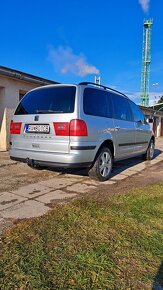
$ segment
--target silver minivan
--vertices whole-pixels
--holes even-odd
[[[136,104],[123,94],[117,91],[104,86],[87,82],[76,85],[59,84],[40,87],[32,90],[26,94],[20,102],[11,121],[10,130],[11,137],[10,144],[10,155],[11,159],[22,161],[35,168],[43,166],[53,166],[61,168],[73,168],[88,167],[90,176],[95,179],[102,181],[109,179],[112,169],[113,161],[124,159],[141,155],[148,160],[152,159],[154,155],[154,148],[155,140],[154,135],[142,112]]]

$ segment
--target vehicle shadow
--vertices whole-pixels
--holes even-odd
[[[163,262],[162,262],[154,279],[153,283],[152,290],[163,290]]]
[[[113,167],[111,177],[113,177],[123,172],[128,169],[134,170],[134,166],[142,164],[144,164],[144,169],[150,165],[150,161],[148,161],[145,163],[143,163],[144,161],[141,155],[140,157],[136,157],[123,160],[115,162],[113,165]],[[88,173],[89,169],[87,168],[77,168],[73,169],[55,168],[46,168],[50,171],[54,171],[60,173],[60,175],[71,174],[71,175],[82,176],[88,176]],[[154,159],[162,153],[162,151],[158,149],[155,149],[154,158]]]
[[[163,151],[159,149],[155,149],[154,158],[155,158],[160,155]]]
[[[134,166],[142,164],[143,165],[144,165],[144,169],[150,166],[150,161],[148,161],[144,163],[142,156],[138,156],[140,157],[136,157],[123,160],[122,161],[118,161],[113,164],[113,168],[112,177],[118,174],[123,173],[123,171],[127,170],[128,169],[134,170]],[[162,153],[162,151],[158,149],[156,149],[155,148],[154,159]],[[143,166],[142,168],[143,171]]]

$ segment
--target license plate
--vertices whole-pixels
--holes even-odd
[[[45,124],[26,124],[25,128],[25,132],[28,133],[48,133],[50,132],[50,128],[49,125]]]

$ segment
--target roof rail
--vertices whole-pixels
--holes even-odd
[[[128,97],[124,94],[122,93],[117,90],[113,89],[109,87],[98,84],[91,82],[82,82],[78,84],[81,85],[90,85],[88,84],[101,87],[105,89],[106,90],[107,89],[120,94],[126,97],[127,99]]]

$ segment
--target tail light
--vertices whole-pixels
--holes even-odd
[[[54,123],[53,123],[56,135],[59,136],[69,136],[69,123],[67,122],[56,122]]]
[[[73,119],[75,120],[71,120],[70,123],[70,136],[88,136],[87,127],[86,123],[85,122],[85,121],[77,119]]]
[[[88,136],[87,126],[84,120],[74,119],[69,122],[71,123],[65,122],[57,122],[53,123],[56,135],[59,136]]]
[[[21,128],[22,123],[20,122],[15,122],[12,120],[11,119],[10,128],[10,134],[20,134]]]

